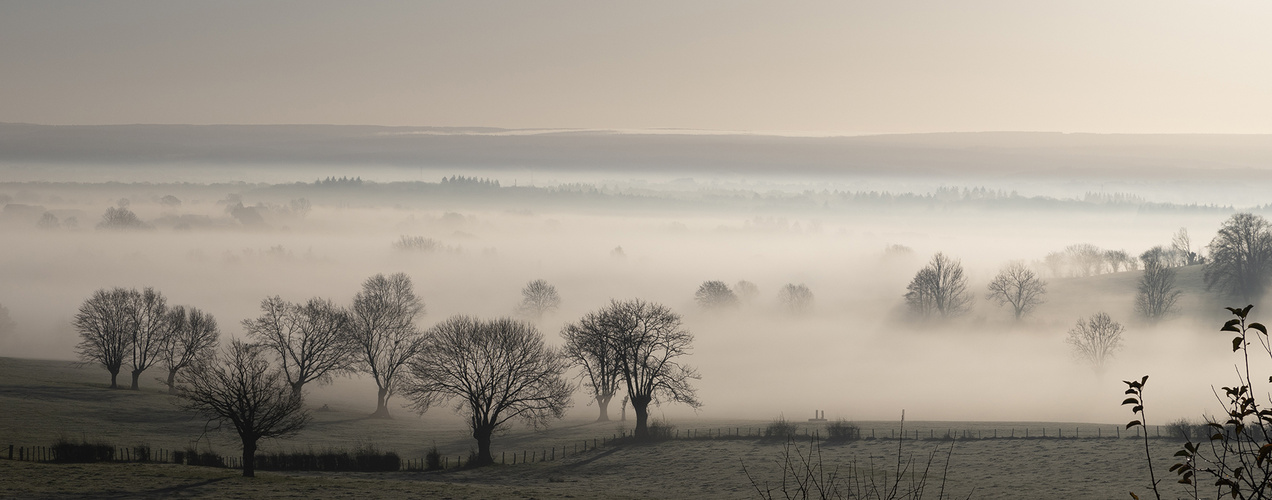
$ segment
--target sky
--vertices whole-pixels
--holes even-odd
[[[1125,133],[1272,133],[1272,2],[1137,1],[811,1],[807,2],[697,1],[604,2],[582,1],[347,2],[339,1],[0,1],[0,122],[61,124],[179,123],[200,124],[346,124],[528,128],[681,129],[819,134],[1009,131]]]

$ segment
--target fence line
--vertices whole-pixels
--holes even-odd
[[[22,446],[11,444],[7,446],[7,459],[12,460],[40,462],[85,461],[168,463],[213,466],[242,469],[242,457],[173,450],[108,445]],[[1141,427],[1126,431],[1120,426],[1076,426],[1068,429],[1061,427],[1022,426],[1002,428],[960,428],[948,427],[938,433],[938,428],[907,429],[899,438],[899,428],[886,428],[886,435],[878,428],[856,428],[851,431],[856,440],[893,440],[897,439],[922,440],[1085,439],[1129,439],[1142,437]],[[775,436],[772,427],[721,427],[684,429],[652,428],[654,440],[783,439],[793,437],[826,440],[823,425],[803,426],[796,425]],[[499,464],[511,465],[550,462],[594,451],[599,448],[630,441],[631,435],[625,429],[608,437],[577,440],[534,450],[500,451],[496,459]],[[437,457],[437,471],[467,466],[472,457],[449,455]],[[418,458],[398,459],[398,471],[430,471],[429,458]],[[1147,429],[1148,437],[1165,439],[1178,438],[1176,429],[1169,428],[1165,434],[1158,424]],[[59,457],[59,449],[74,448],[80,455]],[[298,468],[286,470],[327,470],[321,468],[305,469]],[[258,470],[264,470],[259,465],[262,456],[258,456]],[[1113,432],[1104,432],[1105,427],[1111,427]],[[92,453],[87,460],[83,453]]]

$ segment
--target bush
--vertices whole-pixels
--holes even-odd
[[[63,438],[58,440],[53,446],[53,452],[54,460],[58,462],[73,462],[80,463],[102,461],[111,461],[114,457],[114,446],[103,443],[92,444],[83,442],[77,444]]]
[[[671,440],[674,435],[676,427],[665,420],[661,419],[651,419],[647,427],[649,434],[649,440]]]
[[[223,468],[227,467],[224,460],[220,455],[210,452],[199,453],[196,449],[186,449],[186,464],[193,466],[203,466]]]
[[[442,457],[438,448],[434,445],[426,454],[425,463],[425,471],[434,471],[442,469]]]
[[[1173,439],[1195,442],[1199,442],[1209,439],[1212,429],[1203,422],[1199,423],[1195,423],[1187,419],[1181,418],[1172,422],[1167,425],[1169,436]]]
[[[373,446],[359,448],[351,452],[344,450],[329,450],[322,452],[266,453],[255,456],[257,470],[294,471],[344,471],[369,472],[398,471],[401,466],[400,456],[393,452],[380,452]]]
[[[854,441],[861,438],[860,427],[854,423],[841,418],[826,425],[827,439],[833,441]]]
[[[769,423],[764,432],[765,438],[779,438],[786,439],[794,436],[799,429],[796,424],[785,419],[784,416],[779,416],[778,418]]]

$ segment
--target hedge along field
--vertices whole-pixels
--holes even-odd
[[[174,494],[209,497],[262,497],[297,494],[319,497],[393,496],[435,493],[442,496],[492,498],[526,495],[542,498],[603,496],[619,498],[739,498],[754,494],[742,466],[759,481],[778,482],[784,439],[758,439],[771,421],[710,419],[686,419],[670,422],[673,439],[650,445],[603,444],[631,423],[566,420],[540,432],[517,427],[494,440],[496,460],[511,464],[515,453],[518,465],[437,472],[350,473],[304,472],[269,473],[261,483],[244,482],[234,470],[141,463],[60,464],[9,461],[0,453],[1,475],[10,478],[0,496],[50,496],[119,492],[129,495]],[[1135,440],[1112,425],[1028,422],[905,422],[906,441],[897,442],[898,422],[858,422],[864,440],[820,446],[827,467],[893,472],[899,445],[921,472],[929,453],[938,451],[928,481],[935,487],[944,474],[945,454],[952,444],[946,490],[979,498],[1107,498],[1148,491],[1141,441]],[[156,449],[185,450],[197,439],[199,448],[234,457],[239,449],[231,432],[205,430],[203,420],[180,411],[157,382],[138,391],[105,389],[104,371],[67,362],[0,358],[0,446],[50,446],[57,440],[103,442],[123,447],[144,444]],[[366,408],[314,411],[315,424],[294,439],[269,442],[262,453],[373,447],[398,453],[403,461],[420,461],[435,441],[444,457],[466,458],[473,443],[462,421],[422,418],[403,410],[390,421],[364,419],[374,406],[371,400]],[[824,435],[824,423],[810,423],[792,417],[798,446],[808,447],[804,434]],[[1153,439],[1156,462],[1169,464],[1179,444],[1169,439]],[[542,452],[555,448],[552,461],[542,462]],[[600,448],[577,451],[584,442],[601,444]],[[522,457],[527,452],[541,456],[527,465]]]

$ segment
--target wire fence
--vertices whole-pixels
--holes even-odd
[[[682,429],[652,425],[649,439],[654,441],[695,440],[769,440],[795,438],[822,440],[862,441],[907,439],[919,440],[1128,439],[1142,438],[1145,431],[1151,439],[1184,439],[1188,430],[1169,426],[1127,429],[1117,426],[1042,427],[1038,426],[964,428],[923,426],[915,429],[854,427],[846,434],[841,430],[832,438],[824,426],[746,427],[722,427]],[[0,450],[0,456],[11,460],[41,462],[134,462],[165,463],[242,469],[242,457],[190,450],[152,449],[146,445],[129,447],[104,444],[76,444],[60,442],[52,446],[24,446],[11,444]],[[395,452],[357,451],[356,452],[258,453],[255,458],[257,470],[356,471],[423,471],[446,470],[469,465],[475,456],[451,455],[401,459]],[[495,459],[497,464],[512,465],[551,462],[630,442],[634,439],[629,431],[620,431],[608,437],[573,441],[535,449],[496,452]]]

